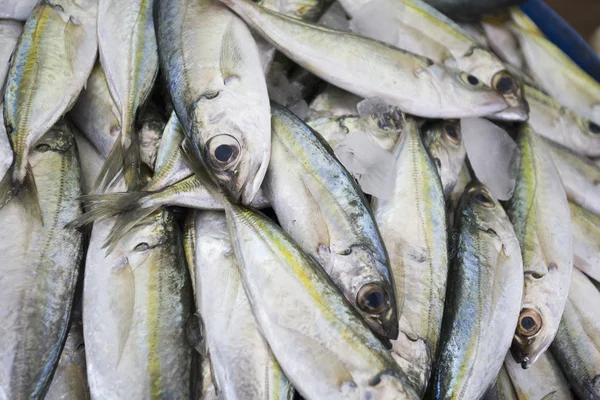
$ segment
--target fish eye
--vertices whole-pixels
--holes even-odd
[[[597,124],[591,121],[589,121],[588,126],[590,131],[595,134],[600,134],[600,126]]]
[[[142,242],[135,246],[134,251],[138,251],[140,252],[145,251],[149,249],[149,247],[148,243],[144,242]]]
[[[518,322],[517,331],[520,335],[527,337],[531,337],[537,334],[540,330],[542,326],[542,319],[540,315],[535,310],[529,309],[523,309],[520,314]]]
[[[491,195],[487,193],[488,192],[482,189],[474,189],[470,192],[474,193],[473,198],[480,204],[487,208],[494,208],[495,206],[494,200],[492,199]]]
[[[507,71],[501,71],[496,73],[492,79],[492,84],[493,88],[501,94],[507,94],[516,92],[518,87],[514,77],[510,75]]]
[[[214,166],[223,169],[229,167],[238,161],[240,154],[240,146],[238,141],[234,137],[224,134],[211,138],[207,144],[210,158]]]
[[[203,94],[202,98],[203,97],[210,100],[211,99],[213,99],[219,96],[220,92],[218,91],[214,92],[210,92]]]
[[[465,72],[462,72],[460,76],[462,81],[466,84],[470,86],[477,87],[481,85],[481,83],[479,79],[472,75]]]
[[[444,125],[444,131],[446,136],[452,143],[456,144],[460,143],[461,139],[460,128],[456,122],[449,122]]]
[[[36,151],[41,152],[46,152],[50,150],[51,150],[51,146],[47,144],[42,144],[44,143],[40,144],[35,147]]]
[[[371,283],[363,286],[359,291],[357,298],[357,303],[361,310],[373,314],[378,314],[389,308],[389,302],[385,290],[377,284]]]

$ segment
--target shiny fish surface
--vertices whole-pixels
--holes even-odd
[[[527,369],[523,369],[513,358],[510,354],[506,357],[505,365],[516,392],[519,400],[532,400],[543,399],[570,400],[572,397],[568,383],[560,367],[550,352],[548,351],[541,355],[537,361]]]
[[[582,271],[595,280],[600,282],[600,217],[597,216],[569,201],[571,216],[571,223],[573,246],[573,262],[575,267]]]
[[[507,371],[503,365],[493,386],[490,389],[483,398],[485,400],[519,400]]]

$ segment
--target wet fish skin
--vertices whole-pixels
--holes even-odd
[[[102,167],[105,161],[105,159],[87,138],[73,126],[73,131],[78,150],[83,183],[83,194],[89,194],[93,192],[96,184],[98,174]]]
[[[486,35],[487,41],[491,49],[505,62],[519,69],[525,69],[525,61],[522,53],[519,47],[518,39],[510,29],[510,24],[504,20],[497,20],[492,17],[484,19],[481,23]]]
[[[26,21],[38,1],[36,0],[2,0],[0,3],[0,18],[5,19],[9,19],[21,21]]]
[[[121,127],[119,117],[119,111],[111,96],[104,72],[100,63],[98,61],[94,66],[89,76],[85,87],[80,94],[72,109],[68,115],[75,125],[95,147],[105,159],[108,156],[121,131]]]
[[[170,211],[160,210],[150,215],[118,242],[113,252],[109,253],[102,247],[114,223],[113,219],[96,222],[93,227],[87,256],[84,283],[83,321],[90,392],[93,398],[112,399],[153,397],[174,398],[188,398],[190,394],[192,350],[186,339],[186,324],[193,311],[192,290],[180,236]]]
[[[433,398],[440,399],[481,398],[493,383],[504,361],[504,357],[510,346],[519,314],[523,284],[522,271],[523,266],[517,237],[504,210],[498,201],[493,198],[487,188],[477,181],[472,181],[465,190],[455,217],[454,253],[451,258],[448,286],[441,336],[440,352],[433,377]]]
[[[543,140],[548,152],[552,157],[552,159],[559,173],[569,200],[576,204],[597,215],[600,216],[600,187],[598,184],[600,181],[600,166],[589,159],[580,155],[565,147],[549,140]]]
[[[529,85],[525,85],[525,94],[530,106],[530,112],[529,123],[537,133],[553,141],[561,144],[582,155],[591,157],[600,156],[600,126],[589,120],[578,115],[574,112],[560,105],[549,96],[537,89]]]
[[[525,280],[521,312],[511,351],[515,359],[526,369],[547,349],[554,338],[566,300],[568,292],[568,282],[572,268],[572,243],[570,227],[570,212],[560,176],[540,137],[528,125],[523,124],[517,133],[516,140],[521,156],[514,195],[506,204],[506,210],[513,225],[521,246]]]
[[[23,30],[23,23],[17,21],[7,20],[0,20],[0,84],[3,88],[5,84],[8,71],[10,57]]]
[[[270,114],[268,94],[262,67],[256,44],[248,28],[238,17],[218,2],[211,0],[187,0],[175,2],[157,2],[156,18],[161,69],[168,72],[166,78],[176,114],[183,127],[185,135],[196,144],[201,157],[221,187],[233,202],[250,203],[260,188],[269,161],[270,145]]]
[[[156,36],[152,14],[153,0],[136,0],[125,2],[109,0],[98,0],[98,45],[100,62],[105,73],[110,92],[119,111],[119,118],[121,129],[118,140],[108,156],[106,165],[101,172],[101,178],[106,185],[112,182],[119,172],[123,171],[128,188],[135,191],[140,185],[140,139],[137,135],[135,123],[138,110],[146,102],[158,73],[158,54]]]
[[[309,104],[309,112],[306,121],[309,122],[321,118],[354,115],[359,114],[356,106],[361,100],[361,98],[339,88],[333,85],[327,84],[325,88],[319,93],[315,97]]]
[[[331,149],[318,134],[283,107],[272,104],[272,141],[271,162],[265,178],[265,192],[284,230],[298,243],[301,248],[317,260],[351,304],[355,307],[371,328],[381,336],[394,339],[398,336],[398,310],[402,305],[397,303],[388,255],[373,216],[364,197],[351,176],[334,156]],[[375,296],[373,305],[367,300]]]
[[[571,214],[571,225],[573,245],[573,258],[574,266],[585,273],[596,281],[600,281],[600,218],[592,213],[573,203],[569,202]]]
[[[488,391],[482,400],[519,400],[507,371],[503,365],[494,384]]]
[[[460,121],[452,120],[447,120],[425,125],[422,129],[423,143],[435,164],[441,180],[445,198],[449,199],[458,179],[466,157],[466,150],[462,139],[460,127]]]
[[[26,177],[28,157],[32,147],[73,105],[84,86],[95,60],[97,48],[96,23],[96,2],[92,0],[75,1],[65,0],[52,4],[44,0],[38,3],[26,23],[10,63],[4,98],[4,111],[5,123],[15,155],[14,168],[12,174],[13,185],[18,186],[22,185]]]
[[[225,213],[221,211],[206,211],[197,213],[196,220],[196,248],[195,259],[196,269],[197,307],[202,316],[206,333],[206,343],[215,377],[219,395],[225,398],[254,399],[292,399],[294,390],[285,376],[262,335],[241,281],[227,226]],[[223,295],[214,296],[215,291]]]
[[[569,291],[569,296],[556,337],[551,347],[552,353],[565,374],[573,390],[580,399],[588,400],[600,398],[600,382],[598,378],[600,374],[600,355],[596,343],[598,343],[600,332],[600,317],[598,313],[600,301],[600,293],[591,281],[580,271],[574,269],[571,279],[571,285]]]
[[[78,199],[81,194],[81,175],[76,146],[68,124],[62,121],[39,139],[29,158],[39,194],[40,211],[44,224],[36,218],[19,202],[9,202],[0,212],[2,226],[11,228],[0,230],[0,247],[6,258],[1,264],[0,282],[3,310],[0,314],[0,335],[2,339],[2,350],[0,354],[0,398],[36,398],[44,396],[59,358],[69,327],[69,323],[82,252],[82,235],[79,231],[65,228],[66,223],[82,214]]]
[[[242,206],[228,204],[226,211],[230,235],[244,287],[264,336],[285,373],[301,396],[308,399],[359,398],[379,398],[418,399],[417,395],[408,385],[404,374],[387,351],[335,286],[315,260],[301,250],[298,246],[284,231],[263,215]]]
[[[537,361],[529,368],[525,370],[513,359],[512,355],[508,354],[505,361],[505,366],[519,399],[529,400],[540,399],[562,399],[567,400],[572,399],[569,383],[566,379],[560,367],[549,350],[541,355]]]
[[[397,303],[403,305],[398,308],[400,339],[392,341],[392,354],[407,361],[409,365],[404,370],[409,377],[416,376],[411,382],[416,392],[422,396],[425,391],[438,350],[446,290],[446,282],[448,274],[448,251],[444,194],[436,167],[423,143],[415,120],[407,117],[401,138],[393,150],[395,161],[395,183],[392,198],[385,200],[373,198],[372,209],[390,258],[390,264],[396,286]]]
[[[72,321],[66,341],[59,360],[57,368],[45,398],[49,400],[89,400],[90,398],[87,380],[87,376],[85,358],[85,351],[83,339],[83,328],[81,319]]]
[[[330,83],[364,98],[378,97],[409,113],[425,117],[444,118],[491,114],[505,109],[507,105],[499,94],[468,74],[391,46],[349,33],[333,30],[282,15],[245,0],[222,0],[255,30],[277,47],[282,53],[304,68]]]

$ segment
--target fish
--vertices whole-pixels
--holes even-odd
[[[167,210],[157,210],[136,226],[117,243],[113,252],[107,253],[103,245],[115,219],[94,222],[87,254],[83,293],[83,321],[89,386],[92,398],[113,399],[151,397],[186,398],[190,397],[192,360],[192,348],[186,340],[186,325],[193,314],[192,289],[180,235],[171,212]],[[126,187],[122,179],[115,188]]]
[[[155,13],[161,70],[166,71],[166,79],[175,111],[185,134],[196,147],[196,154],[207,166],[216,180],[232,201],[249,204],[260,188],[269,162],[270,146],[270,111],[266,83],[256,44],[248,28],[237,16],[215,0],[187,0],[174,2],[157,1]]]
[[[511,31],[509,22],[503,19],[497,19],[492,16],[481,21],[481,24],[485,33],[487,41],[491,50],[501,59],[505,62],[519,69],[526,69],[526,64],[524,58],[519,46],[519,41],[515,34]]]
[[[303,250],[316,259],[347,299],[352,304],[374,332],[385,338],[395,339],[398,335],[398,311],[403,306],[397,302],[389,258],[372,213],[365,198],[352,177],[335,157],[331,149],[319,135],[286,109],[274,103],[272,107],[272,132],[271,161],[265,177],[265,194],[275,212],[281,226]]]
[[[111,150],[121,131],[120,115],[119,110],[116,105],[111,96],[106,77],[101,65],[98,61],[94,66],[89,76],[85,87],[78,97],[76,102],[71,110],[68,114],[69,118],[80,131],[95,147],[105,159],[109,156]]]
[[[436,63],[431,60],[377,41],[350,33],[333,30],[280,14],[262,7],[247,0],[221,0],[281,52],[302,67],[326,81],[363,98],[380,98],[410,114],[433,118],[454,118],[490,114],[504,110],[507,106],[502,96],[470,74]]]
[[[72,125],[72,130],[76,141],[79,155],[83,185],[83,194],[91,194],[94,190],[98,174],[102,167],[105,161],[105,157],[99,153],[95,146],[80,132]]]
[[[525,94],[530,107],[529,123],[535,132],[551,140],[571,149],[575,152],[584,156],[593,157],[600,156],[600,126],[592,121],[580,116],[574,112],[562,106],[551,98],[551,97],[531,86],[525,84]]]
[[[526,0],[489,0],[485,1],[471,0],[424,0],[428,3],[451,18],[461,21],[472,21],[480,19],[482,16],[500,11],[511,6],[518,5]]]
[[[55,3],[42,0],[36,6],[25,24],[22,35],[11,58],[4,96],[4,115],[6,129],[15,155],[11,173],[6,175],[0,183],[0,207],[4,205],[16,194],[22,193],[23,202],[34,212],[37,208],[36,184],[32,179],[29,164],[29,154],[43,135],[52,128],[63,115],[71,108],[85,84],[95,61],[97,49],[96,22],[96,2],[92,0],[61,0]]]
[[[81,231],[64,228],[67,223],[82,213],[78,198],[82,194],[81,175],[76,145],[68,123],[63,120],[54,126],[38,140],[29,155],[29,165],[38,190],[41,220],[37,218],[20,202],[11,201],[0,210],[1,226],[10,228],[0,230],[0,249],[6,258],[0,265],[0,279],[2,311],[0,311],[0,336],[2,340],[0,355],[0,399],[43,398],[58,362],[68,332],[71,312],[83,249]]]
[[[432,393],[434,399],[466,398],[481,398],[492,385],[502,366],[504,357],[510,346],[519,315],[523,282],[522,272],[523,268],[517,236],[506,214],[498,200],[494,199],[488,189],[475,179],[466,188],[461,198],[458,211],[455,215],[455,232],[453,239],[449,276],[441,335],[440,351],[433,376]]]
[[[505,367],[503,365],[494,384],[488,391],[483,398],[483,400],[519,400],[512,382]]]
[[[98,0],[98,39],[99,59],[106,76],[109,89],[119,111],[119,118],[121,129],[119,136],[107,158],[105,166],[101,172],[98,184],[105,187],[114,181],[121,170],[129,189],[134,190],[140,186],[140,139],[137,135],[135,124],[138,109],[144,105],[154,84],[158,71],[158,52],[153,15],[153,0],[137,0],[126,2],[121,2],[110,0]]]
[[[0,18],[4,19],[8,19],[22,21],[26,21],[30,15],[33,9],[38,2],[37,0],[2,0],[0,3]]]
[[[7,20],[0,20],[0,50],[1,48],[0,57],[0,87],[2,87],[2,92],[5,84],[8,73],[9,61],[12,54],[16,46],[17,42],[23,31],[23,23],[17,21]],[[3,91],[2,96],[3,98]]]
[[[569,201],[571,217],[571,226],[573,246],[573,260],[574,266],[585,273],[596,281],[600,281],[600,217]]]
[[[566,377],[572,389],[580,399],[595,399],[600,397],[600,386],[598,378],[600,371],[600,355],[597,345],[600,333],[600,319],[598,313],[600,301],[600,293],[593,283],[581,272],[574,270],[571,279],[568,299],[556,337],[551,347],[551,351]]]
[[[195,229],[196,305],[203,319],[206,338],[206,345],[219,394],[222,398],[267,399],[293,399],[294,389],[283,373],[261,333],[241,280],[230,238],[224,211],[203,211],[196,214]]]
[[[139,139],[139,145],[140,159],[150,170],[154,171],[157,154],[163,132],[167,122],[155,103],[149,102],[145,108],[140,112],[137,121],[136,128]]]
[[[390,258],[390,264],[396,286],[396,291],[400,331],[399,336],[405,336],[408,340],[392,341],[392,353],[399,354],[410,363],[410,369],[403,369],[408,376],[417,376],[413,383],[415,390],[420,396],[424,394],[438,350],[446,290],[446,282],[448,274],[448,252],[444,192],[435,164],[422,141],[420,132],[414,119],[406,118],[402,137],[393,150],[395,161],[395,182],[393,194],[389,200],[374,198],[371,203],[374,216]],[[424,344],[428,357],[420,357]]]
[[[306,121],[308,122],[322,118],[354,115],[358,115],[357,105],[362,99],[355,95],[339,88],[333,85],[327,84],[323,90],[318,93],[309,105],[309,112]]]
[[[88,387],[85,357],[85,350],[83,338],[83,328],[81,319],[76,319],[72,323],[54,375],[45,398],[49,400],[89,400],[90,396]]]
[[[226,202],[227,223],[242,282],[261,330],[281,368],[301,396],[308,399],[373,398],[418,399],[417,395],[408,385],[406,377],[383,345],[340,292],[319,264],[307,254],[276,224],[258,212],[243,206]]]
[[[549,350],[540,356],[537,362],[527,369],[522,369],[520,365],[516,363],[510,354],[508,354],[505,361],[505,365],[515,390],[519,399],[529,400],[540,399],[548,400],[553,399],[563,399],[567,400],[573,398],[571,394],[568,382],[556,361]]]
[[[374,39],[383,41],[399,48],[410,51],[429,58],[438,63],[443,63],[457,68],[476,77],[484,84],[501,94],[509,107],[497,113],[491,113],[495,119],[519,121],[527,121],[528,107],[524,99],[521,82],[508,71],[499,58],[488,49],[486,45],[474,37],[462,27],[423,1],[419,0],[341,0],[340,2],[351,18],[351,26],[355,32]],[[387,24],[390,29],[381,29]]]
[[[0,176],[4,176],[9,169],[13,161],[13,153],[4,124],[4,118],[2,113],[0,113]]]
[[[569,200],[596,215],[600,216],[600,166],[595,163],[591,160],[578,154],[567,148],[550,140],[543,140],[547,151],[551,156],[555,166],[559,173],[566,193]]]
[[[512,8],[511,13],[514,30],[517,34],[527,65],[534,77],[550,96],[563,105],[595,123],[600,125],[600,83],[586,73],[557,47],[544,36],[522,11]]]
[[[514,358],[525,369],[532,365],[549,346],[555,337],[568,294],[569,280],[572,268],[572,243],[570,227],[570,211],[561,179],[551,157],[545,150],[543,142],[528,125],[523,124],[517,133],[516,140],[521,156],[514,196],[504,204],[520,243],[523,262],[525,283],[523,293],[523,301],[511,350]]]
[[[441,181],[445,198],[449,199],[456,184],[458,179],[466,157],[466,150],[462,139],[460,121],[454,120],[444,120],[433,122],[422,127],[422,141],[435,165],[439,174]]]

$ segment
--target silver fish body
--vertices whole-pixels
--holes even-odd
[[[43,397],[59,358],[69,327],[69,321],[82,253],[82,234],[76,230],[65,228],[65,224],[82,214],[78,199],[81,194],[81,175],[77,151],[72,132],[67,124],[60,122],[40,139],[30,155],[30,161],[37,188],[43,223],[32,215],[20,202],[9,202],[0,212],[0,248],[6,259],[0,264],[0,281],[2,310],[0,316],[0,398],[5,399]]]
[[[28,19],[11,60],[4,96],[4,112],[5,122],[15,155],[12,180],[14,185],[20,185],[25,181],[29,153],[38,140],[71,108],[84,86],[95,61],[97,49],[96,20],[96,2],[92,0],[77,1],[65,0],[52,4],[44,0],[39,2]]]
[[[93,192],[95,187],[98,175],[105,161],[105,157],[101,155],[93,144],[80,132],[74,128],[73,130],[78,149],[80,163],[83,182],[83,194],[89,194]]]
[[[571,214],[571,225],[573,245],[573,262],[575,267],[582,271],[595,280],[600,282],[600,218],[592,213],[582,208],[571,202],[569,202]]]
[[[387,351],[338,290],[320,266],[308,255],[280,228],[264,216],[245,207],[229,205],[226,210],[229,229],[243,284],[262,332],[285,374],[304,399],[354,399],[375,398],[418,399],[415,392],[409,387],[405,376]]]
[[[556,337],[551,347],[552,353],[565,374],[573,390],[577,394],[578,398],[586,400],[596,399],[600,397],[600,381],[598,377],[600,373],[600,354],[597,344],[600,339],[600,292],[581,271],[574,270],[571,279],[571,285],[569,291],[569,296]]]
[[[270,147],[270,111],[266,83],[257,47],[248,28],[238,17],[217,1],[209,0],[188,0],[173,2],[158,1],[156,12],[160,62],[163,71],[167,71],[166,78],[176,114],[183,127],[184,133],[195,143],[196,151],[232,201],[250,203],[260,188],[269,161]]]
[[[528,126],[524,124],[518,132],[516,140],[521,156],[514,195],[506,204],[507,212],[513,225],[521,246],[525,280],[522,306],[512,348],[513,356],[525,368],[531,365],[548,347],[554,338],[568,293],[568,283],[572,268],[572,243],[570,227],[570,213],[562,182],[550,155],[547,153],[541,138]]]
[[[390,200],[373,199],[372,206],[374,216],[389,254],[396,290],[398,308],[400,336],[407,337],[392,342],[392,353],[408,361],[410,368],[403,369],[409,377],[416,376],[413,382],[415,391],[423,396],[437,352],[443,313],[448,271],[448,260],[447,237],[444,195],[436,167],[425,147],[414,119],[407,117],[401,139],[393,150],[396,172],[394,190]],[[428,357],[422,357],[423,346]]]
[[[522,273],[523,269],[518,240],[507,216],[499,202],[493,198],[487,188],[477,181],[472,181],[467,187],[461,199],[455,222],[454,248],[449,275],[446,306],[442,326],[440,352],[433,378],[433,397],[437,399],[480,399],[492,385],[501,367],[511,343],[519,314],[523,282]]]
[[[170,212],[165,210],[152,214],[119,241],[110,253],[102,246],[114,223],[113,219],[96,222],[93,227],[87,256],[84,283],[83,322],[89,386],[92,398],[112,399],[157,397],[168,398],[189,398],[190,392],[192,349],[186,339],[186,325],[193,312],[192,290],[188,274],[180,235]]]
[[[299,245],[306,252],[316,258],[350,303],[354,305],[373,330],[384,337],[397,338],[398,332],[397,302],[388,256],[378,229],[365,198],[351,176],[333,155],[331,150],[315,132],[287,110],[274,104],[272,108],[272,124],[273,130],[271,163],[265,178],[265,192],[283,228]]]
[[[21,22],[9,20],[0,20],[0,87],[4,87],[8,73],[9,61],[17,42],[23,31],[23,25]]]
[[[83,329],[81,319],[76,319],[71,324],[67,338],[59,360],[58,365],[47,393],[44,399],[53,400],[89,400],[90,396],[88,387],[83,336]]]
[[[493,386],[490,389],[483,398],[483,400],[519,400],[507,371],[503,365]]]
[[[307,121],[309,121],[321,118],[343,116],[356,115],[358,112],[356,105],[361,101],[361,98],[335,86],[328,84],[311,102],[309,105],[309,112]]]
[[[330,83],[364,98],[380,98],[408,113],[430,118],[453,118],[491,114],[505,109],[507,105],[498,93],[467,73],[436,63],[431,60],[358,35],[334,30],[312,24],[277,13],[246,0],[222,0],[254,29],[276,46],[282,53],[304,68]]]
[[[262,335],[241,281],[227,227],[225,213],[221,211],[198,212],[196,219],[195,272],[196,282],[197,306],[204,322],[207,350],[215,377],[219,395],[228,399],[292,399],[294,390],[285,376]]]
[[[541,355],[537,361],[527,369],[523,369],[513,358],[509,353],[506,358],[505,365],[519,400],[524,400],[545,399],[568,400],[572,399],[569,384],[560,367],[550,352],[548,351]]]
[[[422,128],[423,142],[436,166],[441,180],[445,198],[449,199],[458,180],[466,157],[466,150],[462,139],[461,132],[460,121],[448,120],[426,125]]]

